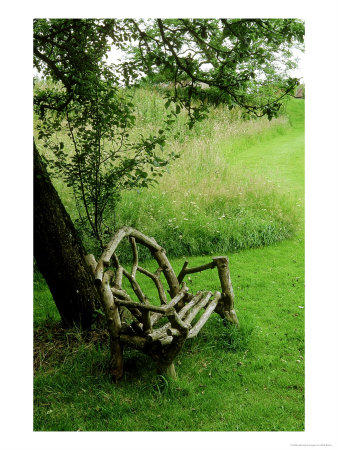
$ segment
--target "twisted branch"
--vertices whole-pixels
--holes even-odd
[[[229,269],[229,262],[227,257],[215,257],[210,263],[188,269],[188,261],[186,261],[177,277],[162,247],[153,239],[130,227],[123,227],[114,236],[105,249],[100,259],[97,263],[93,255],[87,255],[86,260],[95,275],[95,281],[101,296],[102,305],[106,315],[111,342],[111,358],[113,374],[117,378],[121,377],[123,368],[122,351],[122,345],[128,345],[150,355],[157,362],[160,371],[168,371],[172,376],[176,373],[172,362],[184,344],[185,340],[195,337],[207,321],[213,311],[217,312],[221,317],[238,324],[237,317],[234,308],[234,298]],[[195,295],[188,293],[188,288],[183,280],[186,275],[203,271],[217,267],[222,293],[218,292],[213,296],[212,292],[199,291]],[[120,263],[115,253],[117,247],[123,238],[128,238],[130,243],[133,257],[131,272],[127,271]],[[152,280],[158,292],[160,306],[151,304],[136,279],[137,271]],[[153,273],[139,265],[139,257],[137,244],[141,244],[148,248],[159,265],[158,269]],[[129,294],[122,288],[123,276],[127,279],[138,301],[133,300]],[[122,309],[128,310],[135,319],[129,324],[121,321]],[[169,286],[170,301],[168,301],[165,290],[160,278],[162,272]],[[165,324],[154,330],[156,323],[163,318],[167,320]],[[192,323],[204,308],[204,311],[196,323]],[[105,269],[113,265],[114,271]]]

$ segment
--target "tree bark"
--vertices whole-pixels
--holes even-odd
[[[37,150],[34,141],[34,256],[38,268],[46,280],[61,317],[64,326],[78,325],[85,329],[89,329],[94,319],[93,312],[100,304],[99,295],[94,284],[94,277],[85,259],[85,252],[74,226],[57,193],[51,181],[47,171]]]

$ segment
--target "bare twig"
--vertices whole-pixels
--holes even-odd
[[[143,268],[139,266],[138,265],[137,269],[139,272],[147,276],[153,280],[155,284],[158,291],[159,297],[162,305],[163,304],[167,304],[167,298],[165,292],[165,291],[159,277],[156,273],[154,274]]]
[[[204,265],[191,268],[187,268],[188,262],[189,261],[185,261],[180,273],[179,272],[178,279],[179,283],[181,283],[185,276],[186,275],[199,272],[210,269],[213,269],[215,266],[216,268],[216,262],[212,261],[213,262]]]

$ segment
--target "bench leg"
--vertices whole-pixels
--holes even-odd
[[[215,310],[220,316],[228,321],[233,323],[239,326],[239,322],[234,308],[234,294],[230,276],[229,266],[229,262],[228,257],[223,256],[213,258],[213,261],[217,264],[218,273],[222,289],[222,293],[221,298]]]
[[[177,377],[175,367],[173,362],[168,365],[169,364],[158,363],[157,365],[157,369],[159,374],[165,375],[171,378],[176,379]]]
[[[111,368],[111,374],[114,382],[118,381],[122,376],[123,374],[123,345],[118,338],[112,338],[111,336],[110,343],[110,348],[111,362],[110,360]]]
[[[237,317],[235,309],[231,309],[233,310],[223,312],[225,313],[223,318],[227,320],[229,322],[233,323],[238,326],[239,326],[239,322]]]

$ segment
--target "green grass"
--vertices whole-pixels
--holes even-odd
[[[177,381],[157,376],[153,360],[129,348],[125,353],[125,375],[117,385],[110,383],[108,366],[109,352],[107,334],[97,329],[90,337],[77,330],[59,330],[57,312],[48,290],[37,274],[35,281],[35,351],[34,430],[140,431],[304,431],[304,144],[304,101],[289,102],[288,109],[292,126],[281,124],[240,137],[209,136],[208,159],[214,153],[220,171],[214,185],[208,180],[203,182],[203,174],[210,174],[212,163],[201,168],[194,159],[201,152],[186,153],[172,170],[173,177],[181,183],[174,184],[170,176],[158,189],[140,196],[126,196],[124,202],[140,199],[133,212],[123,205],[124,214],[129,213],[131,225],[134,212],[142,215],[153,237],[167,248],[166,238],[172,235],[168,255],[177,274],[185,258],[172,259],[178,246],[181,255],[200,254],[188,257],[191,266],[209,262],[212,254],[222,253],[228,248],[231,276],[235,294],[235,306],[241,327],[224,326],[218,315],[213,315],[196,338],[188,341],[176,359]],[[293,228],[276,239],[274,231],[259,243],[254,236],[249,246],[248,235],[257,232],[257,224],[264,231],[264,220],[289,224]],[[202,289],[219,290],[216,270],[190,276],[189,289],[193,292]],[[231,207],[224,212],[220,203],[226,191],[221,185],[227,169],[231,173],[228,204],[237,209],[236,221],[231,218]],[[193,175],[181,178],[189,159]],[[214,217],[214,223],[210,218],[209,231],[203,234],[203,225],[208,217]],[[193,179],[189,194],[196,196],[187,199],[183,196]],[[186,244],[200,236],[200,241],[187,248]],[[156,221],[156,211],[161,207],[160,221]],[[198,193],[207,194],[197,203]],[[179,208],[172,204],[176,197]],[[269,210],[262,215],[261,209]],[[293,237],[279,242],[284,237]]]
[[[116,385],[110,383],[107,363],[109,356],[107,336],[98,341],[87,341],[80,333],[70,332],[70,336],[78,340],[76,345],[70,345],[65,337],[62,352],[56,345],[57,340],[51,332],[49,339],[50,352],[37,370],[35,380],[35,430],[80,430],[199,431],[304,430],[304,254],[302,241],[286,242],[267,248],[246,251],[231,255],[231,271],[236,300],[236,309],[241,325],[240,329],[230,326],[224,327],[218,315],[213,315],[197,337],[187,342],[176,361],[177,381],[167,380],[156,375],[155,365],[149,357],[132,350],[126,350],[124,378]],[[213,272],[191,276],[190,289],[206,288],[214,290],[218,288],[217,273]],[[208,258],[191,258],[191,266],[208,260]],[[180,268],[182,261],[174,260],[175,270]]]
[[[261,139],[254,145],[241,145],[240,149],[237,153],[233,152],[230,156],[230,164],[233,166],[240,166],[259,174],[262,174],[271,181],[277,182],[277,186],[290,193],[294,193],[299,196],[300,202],[304,197],[304,177],[305,173],[304,166],[304,102],[301,100],[295,100],[287,104],[287,111],[291,127],[287,131],[276,135],[269,139]]]

